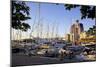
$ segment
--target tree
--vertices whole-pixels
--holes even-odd
[[[87,19],[85,18],[95,19],[96,17],[96,6],[83,5],[74,5],[70,4],[66,4],[64,5],[66,10],[71,10],[71,9],[79,7],[80,9],[81,15],[81,19]]]
[[[87,34],[92,35],[96,35],[96,26],[94,25],[93,27],[89,28],[89,31],[88,29]]]
[[[12,28],[19,30],[26,31],[30,28],[30,25],[27,23],[24,22],[29,19],[30,19],[29,14],[29,10],[30,10],[28,6],[27,6],[25,2],[19,1],[12,1],[12,20],[11,25],[12,23]]]

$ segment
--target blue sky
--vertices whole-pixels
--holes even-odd
[[[80,23],[83,23],[85,31],[86,30],[88,30],[88,28],[93,26],[94,24],[95,26],[95,20],[87,19],[81,20],[80,17],[81,19],[81,14],[79,8],[73,9],[70,11],[65,10],[65,8],[63,4],[55,5],[57,4],[45,3],[41,3],[40,6],[40,18],[41,18],[43,23],[45,26],[49,24],[51,28],[52,25],[58,25],[58,33],[60,36],[64,36],[65,33],[69,33],[70,32],[70,28],[72,24],[73,23],[78,19]],[[26,21],[27,22],[32,26],[32,25],[34,22],[35,16],[37,21],[38,19],[38,3],[30,2],[26,2],[26,3],[30,8],[30,17],[32,18]],[[46,30],[46,29],[47,28],[43,29]],[[31,30],[27,31],[30,32],[30,31]]]

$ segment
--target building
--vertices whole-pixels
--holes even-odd
[[[80,38],[80,35],[83,31],[84,33],[84,28],[82,23],[78,23],[80,22],[77,20],[76,21],[74,24],[72,24],[70,31],[72,39],[73,44],[76,44],[74,45],[78,44],[78,42]]]
[[[84,38],[88,37],[87,36],[86,32],[81,32],[80,37],[80,39]]]
[[[82,36],[81,34],[80,41],[82,43],[90,43],[90,46],[92,44],[96,44],[96,36],[94,35],[88,35],[87,37],[87,34],[83,34]]]
[[[80,35],[80,42],[83,43],[94,43],[95,45],[96,41],[96,35],[90,35],[85,32],[82,32]]]
[[[67,42],[71,42],[71,35],[70,34],[66,34],[65,39]]]

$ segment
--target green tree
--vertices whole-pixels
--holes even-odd
[[[87,34],[92,35],[96,35],[96,26],[94,25],[93,27],[89,28],[89,31],[88,29]]]
[[[84,5],[74,5],[70,4],[66,4],[64,5],[66,10],[71,10],[71,9],[79,7],[80,9],[81,15],[81,19],[87,19],[85,18],[95,19],[96,17],[96,6]]]
[[[19,30],[26,31],[30,28],[30,25],[27,23],[24,22],[29,19],[30,19],[29,14],[29,10],[30,10],[28,6],[27,6],[25,2],[21,1],[12,1],[12,20],[11,25],[12,23],[12,28]]]

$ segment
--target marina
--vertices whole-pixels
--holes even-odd
[[[53,64],[66,63],[85,62],[92,61],[96,61],[96,32],[95,17],[90,18],[91,13],[89,16],[86,16],[85,20],[83,22],[84,17],[85,16],[80,13],[87,13],[83,11],[87,10],[84,8],[91,8],[95,9],[95,6],[89,6],[64,4],[48,3],[34,2],[12,1],[13,6],[13,10],[11,34],[11,54],[12,58],[11,60],[12,66],[21,66],[34,65]],[[73,12],[67,11],[67,10],[71,9],[70,5],[78,9],[73,9]],[[89,15],[88,14],[84,14],[86,15]],[[26,16],[26,17],[24,16],[25,14]],[[94,16],[94,14],[92,15]],[[86,18],[88,17],[88,19]],[[17,11],[19,12],[16,12]]]

